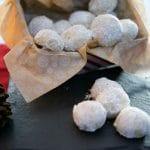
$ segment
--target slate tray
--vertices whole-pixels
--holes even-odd
[[[149,137],[144,138],[140,139],[128,140],[124,138],[117,133],[112,125],[114,121],[108,121],[103,128],[94,133],[87,133],[79,131],[74,124],[72,120],[72,109],[73,105],[81,101],[85,96],[91,86],[97,78],[102,77],[107,77],[114,80],[118,81],[125,89],[129,95],[131,99],[133,105],[139,107],[149,113],[150,113],[150,81],[133,76],[124,72],[118,67],[109,67],[111,68],[106,68],[85,74],[76,76],[58,88],[48,93],[37,100],[27,105],[24,100],[19,93],[15,91],[10,94],[10,101],[12,105],[13,113],[12,120],[10,120],[6,127],[0,131],[0,150],[14,149],[23,150],[46,150],[44,149],[52,150],[101,150],[105,149],[112,150],[146,150],[150,149],[150,147],[148,148],[150,142]]]

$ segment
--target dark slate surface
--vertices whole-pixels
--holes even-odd
[[[138,107],[144,110],[150,114],[150,82],[148,81],[123,72],[120,68],[117,67],[113,68],[103,69],[85,74],[76,76],[69,81],[58,88],[48,93],[37,100],[29,104],[26,103],[18,91],[11,92],[9,100],[12,105],[13,113],[12,120],[10,120],[6,127],[0,131],[0,150],[15,149],[29,149],[42,150],[46,149],[51,150],[99,150],[103,149],[126,150],[130,149],[134,150],[139,149],[143,150],[150,149],[150,148],[144,146],[150,146],[150,142],[149,137],[144,138],[140,139],[129,140],[124,138],[117,133],[112,125],[114,121],[107,121],[103,128],[99,130],[94,133],[87,133],[79,131],[73,123],[72,118],[72,109],[73,105],[81,101],[85,96],[91,86],[97,78],[102,77],[107,77],[114,80],[118,81],[125,89],[129,95],[131,99],[133,105]]]

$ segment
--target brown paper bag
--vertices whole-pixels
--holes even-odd
[[[0,9],[0,33],[3,37],[10,48],[12,48],[11,52],[5,57],[6,64],[13,79],[17,85],[19,89],[25,98],[27,102],[29,102],[58,86],[79,72],[86,63],[86,45],[82,47],[79,51],[79,53],[75,52],[71,53],[59,52],[55,53],[49,52],[50,53],[39,50],[34,43],[32,38],[29,33],[27,27],[22,8],[19,0],[5,0],[5,2]],[[149,48],[150,46],[148,32],[143,4],[143,0],[118,0],[127,2],[127,9],[125,9],[125,14],[129,11],[138,24],[140,29],[140,35],[138,40],[135,40],[129,43],[120,43],[114,47],[106,48],[102,48],[100,47],[88,50],[88,52],[95,55],[120,65],[124,69],[128,71],[133,73],[142,72],[149,72]],[[52,3],[48,11],[42,6],[40,10],[36,5],[31,5],[31,13],[36,7],[37,13],[48,13],[48,14],[56,17],[55,13],[50,13],[49,10],[54,8]],[[80,6],[79,0],[73,0],[81,9],[85,7]],[[68,17],[67,13],[61,12],[61,15]],[[87,5],[88,0],[83,0],[83,3]],[[62,6],[62,10],[67,9]],[[56,2],[59,2],[56,0],[55,5],[57,6]],[[25,0],[26,2],[30,0]],[[70,3],[72,0],[69,0]],[[60,10],[55,8],[53,9]]]
[[[99,47],[95,41],[94,41],[88,45],[90,45],[90,47],[95,47],[97,48],[90,48],[87,52],[91,54],[109,61],[114,63],[120,66],[125,70],[132,73],[142,76],[147,77],[145,76],[150,76],[150,33],[147,21],[147,19],[144,6],[144,0],[119,0],[119,4],[118,9],[120,17],[127,18],[132,18],[138,24],[139,28],[139,35],[138,39],[128,42],[121,42],[116,45],[117,46],[105,48],[107,47]],[[123,2],[125,7],[122,7]]]
[[[18,0],[6,0],[3,4],[0,9],[0,33],[3,37],[8,46],[12,49],[5,58],[5,61],[11,76],[27,102],[30,102],[35,99],[53,89],[57,87],[69,79],[76,74],[83,68],[86,63],[86,45],[81,48],[78,52],[51,52],[43,51],[37,48],[33,41],[33,38],[30,36],[24,16],[22,8]]]

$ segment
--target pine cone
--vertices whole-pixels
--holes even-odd
[[[0,83],[0,128],[4,127],[8,120],[8,117],[12,114],[11,110],[10,105],[7,101],[6,103],[6,99],[9,97],[8,94],[6,94],[4,89],[2,85]]]

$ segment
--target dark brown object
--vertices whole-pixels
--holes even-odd
[[[2,85],[0,83],[0,128],[4,127],[8,120],[8,117],[12,114],[11,110],[10,105],[7,101],[6,103],[6,99],[9,97],[8,94],[6,94],[4,89]]]

